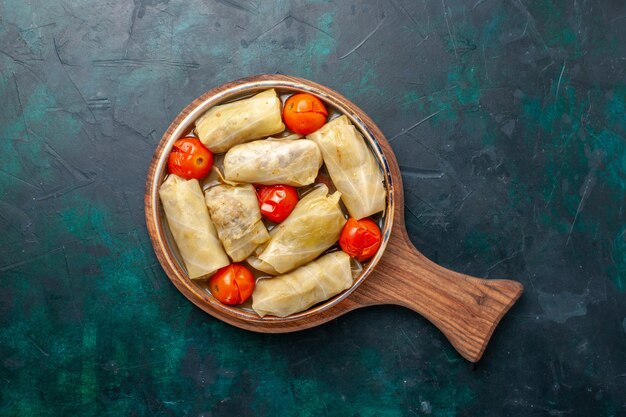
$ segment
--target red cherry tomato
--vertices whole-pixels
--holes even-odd
[[[283,121],[292,132],[305,135],[312,133],[324,125],[328,116],[328,112],[322,101],[318,98],[310,94],[304,93],[300,93],[289,97],[285,103],[283,111]]]
[[[218,300],[224,304],[230,305],[241,304],[249,298],[253,291],[255,285],[255,281],[251,272],[245,267],[239,264],[232,264],[218,270],[209,280],[209,288],[212,295]]]
[[[194,137],[186,137],[177,140],[174,144],[168,160],[168,168],[171,173],[186,179],[200,179],[206,176],[209,172],[213,164],[213,153],[203,145],[200,140]]]
[[[368,218],[357,220],[354,218],[349,218],[343,229],[339,240],[339,244],[342,250],[362,263],[374,256],[380,247],[382,238],[380,229],[375,222]]]
[[[273,222],[279,223],[286,219],[295,207],[298,201],[298,193],[294,187],[286,185],[280,185],[264,186],[257,186],[257,194],[261,213],[264,217]]]

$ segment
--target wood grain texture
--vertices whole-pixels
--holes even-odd
[[[463,357],[474,363],[480,359],[497,324],[523,292],[522,284],[509,280],[487,280],[472,277],[445,269],[424,257],[411,243],[405,229],[402,181],[395,155],[384,135],[364,112],[340,94],[323,86],[300,78],[278,75],[261,75],[231,82],[209,91],[194,101],[180,113],[167,130],[158,146],[149,169],[145,198],[145,205],[147,226],[157,256],[165,271],[174,284],[189,300],[208,313],[232,325],[257,332],[276,333],[296,331],[322,324],[354,309],[373,305],[394,304],[409,308],[422,315],[439,328]],[[164,174],[164,161],[173,140],[189,127],[190,116],[220,102],[233,93],[242,94],[270,87],[295,91],[301,90],[313,92],[361,122],[361,130],[375,138],[383,155],[392,180],[389,192],[390,222],[382,230],[388,233],[387,245],[383,253],[372,261],[372,267],[355,284],[353,288],[329,301],[302,313],[284,318],[269,317],[261,318],[250,312],[222,305],[201,289],[187,277],[176,261],[164,238],[157,191]]]

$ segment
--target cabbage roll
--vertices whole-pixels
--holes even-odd
[[[345,115],[331,121],[315,132],[306,137],[317,143],[322,153],[324,162],[331,178],[338,191],[340,191],[342,200],[351,217],[359,219],[370,216],[385,209],[386,197],[383,174],[372,152],[359,132],[349,121]]]
[[[322,164],[322,155],[315,142],[304,139],[293,140],[289,139],[271,139],[265,140],[259,140],[234,146],[226,154],[224,160],[224,176],[226,180],[233,181],[268,185],[283,184],[298,187],[308,185],[313,183]]]
[[[281,132],[285,129],[281,115],[281,102],[274,89],[270,89],[248,98],[213,107],[199,117],[195,124],[195,132],[202,143],[215,153],[225,152],[234,145],[269,136]]]
[[[217,236],[216,231],[211,221],[198,180],[185,180],[171,173],[164,183],[160,186],[159,193],[168,224],[185,265],[190,278],[194,279],[214,273],[218,269],[229,264],[230,262]]]
[[[262,221],[256,193],[252,184],[235,186],[223,184],[212,187],[205,191],[206,206],[208,207],[211,219],[217,230],[217,234],[227,253],[235,262],[243,261],[256,249],[258,245],[267,241],[270,237]]]
[[[256,257],[257,256],[252,255],[246,259],[247,263],[253,268],[270,275],[278,275],[278,272],[270,265]]]
[[[270,231],[271,238],[265,247],[259,248],[260,253],[257,257],[270,266],[278,273],[285,273],[314,259],[331,246],[337,242],[346,220],[339,205],[340,193],[336,192],[329,196],[327,185],[321,185],[302,198],[287,219]]]
[[[252,309],[262,317],[268,314],[281,317],[303,311],[320,302],[327,300],[342,291],[352,286],[353,280],[349,255],[341,251],[337,251],[325,255],[314,261],[287,274],[271,278],[257,280],[252,296]]]

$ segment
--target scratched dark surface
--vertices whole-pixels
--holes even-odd
[[[224,416],[626,416],[626,29],[626,5],[623,1],[475,0],[298,1],[294,2],[163,0],[44,1],[0,0],[0,414],[4,416],[132,416],[155,415]],[[497,330],[482,361],[475,368],[462,359],[432,325],[409,310],[389,306],[358,310],[321,327],[293,334],[264,336],[227,326],[194,308],[170,283],[155,259],[145,228],[143,202],[145,174],[154,149],[167,125],[186,104],[211,87],[242,76],[276,72],[309,78],[342,92],[369,113],[390,139],[403,171],[408,231],[417,248],[441,265],[476,276],[516,278],[527,290]]]

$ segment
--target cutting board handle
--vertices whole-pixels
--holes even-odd
[[[415,248],[403,228],[393,233],[385,253],[374,272],[357,290],[351,297],[356,304],[353,308],[384,304],[395,304],[410,308],[426,318],[442,331],[451,343],[462,356],[470,361],[475,362],[480,359],[495,328],[501,319],[523,292],[523,285],[516,281],[500,279],[488,280],[473,277],[452,271],[436,264],[425,257]]]

